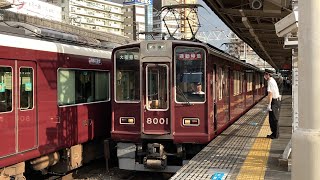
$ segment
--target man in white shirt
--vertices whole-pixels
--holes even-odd
[[[268,102],[267,110],[269,111],[269,120],[270,128],[272,132],[272,134],[267,136],[268,138],[275,139],[279,137],[279,124],[278,126],[280,107],[280,96],[278,87],[276,81],[271,77],[270,73],[266,72],[265,71],[264,77],[268,82],[267,88],[268,96],[267,100]]]
[[[199,82],[198,84],[197,82],[196,91],[191,94],[205,94],[202,90],[202,84]]]

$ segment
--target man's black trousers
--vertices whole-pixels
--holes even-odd
[[[277,99],[272,99],[271,106],[272,111],[269,111],[269,120],[270,128],[272,132],[271,136],[278,137],[279,135],[279,126],[278,121],[279,123],[280,104],[280,101]]]

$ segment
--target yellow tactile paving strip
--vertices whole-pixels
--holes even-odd
[[[265,137],[269,131],[269,126],[266,120],[267,112],[263,111],[265,110],[266,98],[265,98],[251,109],[232,125],[213,140],[176,173],[170,180],[185,180],[189,179],[196,180],[210,180],[215,173],[224,173],[224,179],[236,179],[238,174],[240,171],[244,161],[243,161],[242,157],[246,157],[252,148],[257,149],[254,145],[256,139],[263,139],[270,140]],[[265,135],[259,133],[262,127],[266,130]],[[242,178],[246,180],[251,178]],[[257,136],[262,138],[256,138]]]
[[[270,134],[270,130],[268,120],[268,116],[267,116],[254,143],[251,148],[251,149],[246,158],[246,159],[243,164],[237,177],[237,180],[255,180],[264,179],[268,158],[272,140],[268,138],[265,137],[269,134]]]

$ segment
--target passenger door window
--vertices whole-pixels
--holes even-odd
[[[20,109],[26,110],[28,109],[32,109],[33,107],[33,68],[23,67],[21,68],[20,69]]]
[[[169,106],[168,103],[168,75],[167,77],[168,71],[168,67],[165,65],[148,65],[147,68],[147,74],[146,72],[147,80],[147,100],[146,98],[147,105],[148,110],[157,109],[167,110]]]
[[[0,112],[7,112],[12,111],[12,68],[10,67],[0,67]]]

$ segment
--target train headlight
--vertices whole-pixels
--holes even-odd
[[[183,118],[183,126],[199,126],[200,125],[200,121],[199,118]]]
[[[147,50],[152,51],[163,51],[167,48],[166,47],[164,43],[148,43],[147,46]]]
[[[120,124],[135,124],[135,118],[133,117],[120,117]]]

